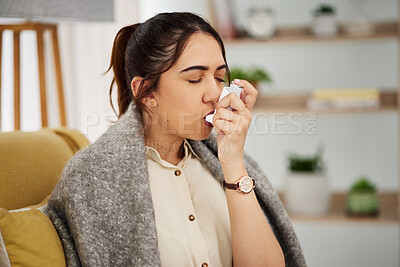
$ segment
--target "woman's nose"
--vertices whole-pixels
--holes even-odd
[[[220,84],[214,79],[213,78],[213,82],[209,82],[205,91],[205,93],[203,97],[203,101],[206,103],[208,102],[217,103],[220,96],[221,92]]]

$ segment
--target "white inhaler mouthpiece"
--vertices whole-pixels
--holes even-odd
[[[233,92],[234,93],[240,98],[241,93],[244,87],[237,85],[232,81],[231,85],[228,87],[224,87],[221,94],[219,99],[218,102],[224,97],[229,94]],[[212,124],[214,114],[209,114],[211,115],[207,115],[205,118],[206,121]],[[232,110],[232,108],[231,107],[227,107],[228,110]]]

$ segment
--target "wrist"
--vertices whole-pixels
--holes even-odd
[[[222,165],[223,172],[225,181],[228,183],[233,183],[235,182],[242,177],[248,175],[247,171],[243,162],[239,163]]]
[[[225,167],[228,168],[241,166],[239,167],[245,167],[243,158],[240,158],[236,160],[226,161],[220,161],[220,163],[223,169]]]

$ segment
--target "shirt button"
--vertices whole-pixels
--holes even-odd
[[[188,217],[190,221],[194,221],[195,220],[195,216],[193,215],[189,215],[189,217]]]
[[[176,176],[180,176],[181,172],[180,170],[176,170],[175,173]]]
[[[206,263],[204,263],[200,266],[204,267],[208,267],[208,264]]]

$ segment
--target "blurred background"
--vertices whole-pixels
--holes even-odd
[[[399,2],[395,0],[332,0],[323,2],[316,0],[291,1],[235,0],[114,0],[113,5],[113,18],[88,20],[63,20],[55,18],[41,18],[37,21],[57,23],[65,107],[66,125],[83,132],[92,143],[109,127],[116,118],[109,104],[109,87],[112,77],[110,73],[104,75],[109,63],[114,36],[121,27],[143,21],[160,12],[173,11],[190,11],[201,15],[215,26],[225,41],[228,63],[235,77],[251,80],[260,92],[246,142],[246,151],[258,162],[282,197],[291,217],[304,251],[308,266],[399,266],[399,214],[398,210],[399,168],[398,84],[399,80]],[[21,131],[34,131],[41,128],[41,116],[36,35],[30,31],[22,31],[20,37],[20,91]],[[12,131],[16,128],[14,123],[13,32],[3,29],[1,47],[1,132]],[[46,75],[48,126],[60,125],[55,68],[52,51],[48,49],[44,51]],[[26,18],[16,18],[2,9],[0,24],[22,23]],[[53,45],[50,34],[44,33],[45,49]]]

